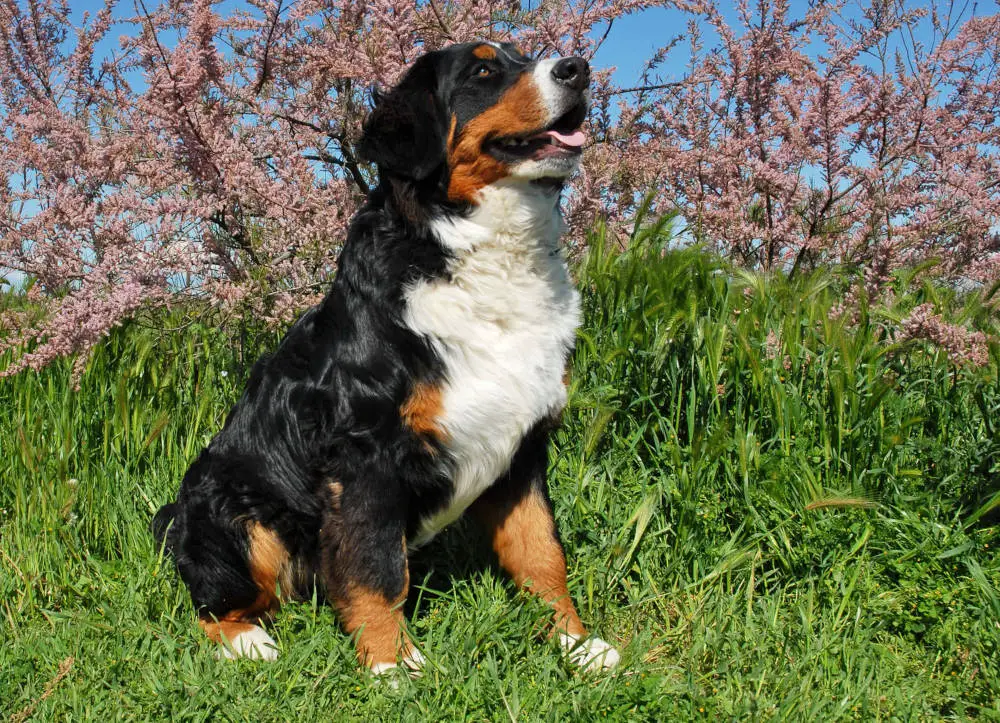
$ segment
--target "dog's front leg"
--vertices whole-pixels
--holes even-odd
[[[419,669],[424,659],[407,637],[402,609],[408,590],[409,576],[404,524],[398,499],[360,481],[353,484],[334,481],[329,484],[329,500],[321,533],[321,572],[328,596],[339,613],[344,628],[355,640],[359,661],[378,675],[401,663],[412,671]]]
[[[518,586],[538,595],[552,606],[555,612],[554,628],[561,645],[573,662],[588,670],[614,667],[621,657],[612,646],[596,636],[590,639],[569,595],[564,551],[558,536],[546,485],[548,433],[537,431],[526,438],[513,461],[508,475],[502,478],[474,503],[472,511],[482,523],[502,566]]]

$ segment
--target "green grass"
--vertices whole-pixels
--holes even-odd
[[[893,308],[861,309],[855,321],[830,314],[844,282],[834,273],[790,280],[736,272],[698,251],[667,251],[669,220],[639,230],[628,254],[607,253],[600,230],[578,273],[587,311],[574,362],[571,401],[551,459],[552,492],[570,564],[571,588],[585,622],[624,651],[623,666],[611,675],[586,676],[571,669],[545,635],[545,610],[536,600],[515,594],[472,527],[452,528],[414,558],[408,623],[430,662],[424,677],[394,689],[359,673],[351,646],[326,606],[305,602],[284,607],[273,631],[284,656],[274,664],[216,661],[169,561],[161,558],[146,529],[155,508],[174,494],[187,464],[220,425],[245,376],[244,351],[252,359],[275,338],[195,325],[173,335],[131,324],[101,344],[75,392],[68,362],[0,382],[0,714],[31,711],[37,720],[608,720],[747,719],[840,720],[975,718],[1000,721],[1000,564],[995,506],[1000,468],[1000,359],[995,348],[986,369],[958,369],[931,346],[894,343],[895,322],[915,303],[936,302],[952,316],[996,333],[987,298],[960,299],[930,286],[900,292]],[[769,353],[768,332],[781,346]]]

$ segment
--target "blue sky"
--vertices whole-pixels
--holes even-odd
[[[623,83],[629,83],[637,78],[644,61],[668,39],[684,31],[685,16],[677,11],[653,8],[616,21],[610,35],[595,59],[597,67],[617,66],[616,80]],[[104,6],[102,0],[69,0],[74,20],[79,21],[85,11],[94,14]],[[125,15],[132,13],[133,0],[120,0],[116,14]],[[224,0],[220,5],[223,12],[228,8],[238,7],[244,4],[238,0]],[[109,39],[112,45],[116,45],[119,32],[127,32],[124,28],[120,31],[112,30]],[[158,4],[158,0],[146,0],[147,7],[152,8]]]
[[[643,64],[658,48],[666,44],[672,38],[685,33],[688,16],[676,10],[660,8],[651,8],[617,20],[610,34],[594,60],[595,67],[616,66],[615,81],[628,86],[637,81]],[[665,81],[683,74],[686,50],[683,41],[669,57],[662,71]],[[102,0],[69,0],[74,19],[79,20],[85,11],[93,14],[103,6]],[[807,0],[791,0],[791,14],[793,18],[803,16],[808,6]],[[245,4],[239,0],[223,0],[219,4],[219,11],[224,12]],[[117,13],[124,15],[131,14],[134,0],[120,0]],[[723,13],[736,26],[736,17],[732,4],[722,1]],[[925,6],[925,1],[904,0],[909,7]],[[118,30],[113,30],[108,40],[109,45],[117,44]],[[146,0],[148,8],[157,5],[161,0]],[[131,27],[120,32],[135,32]],[[856,9],[849,9],[847,14],[856,13]],[[920,31],[918,38],[928,35]]]
[[[687,16],[677,11],[660,8],[652,8],[616,21],[608,37],[594,58],[594,66],[599,67],[616,66],[615,81],[620,84],[630,85],[638,80],[643,64],[661,47],[669,42],[672,38],[685,32]],[[679,62],[667,65],[666,71],[680,75],[683,71],[683,61],[678,58],[683,53],[676,53]]]
[[[616,66],[615,81],[620,85],[630,85],[638,80],[643,64],[656,50],[665,45],[674,37],[686,35],[689,16],[676,10],[660,8],[652,8],[618,20],[594,60],[594,65],[598,67]],[[661,70],[662,80],[666,81],[678,79],[684,73],[687,53],[686,40],[682,40],[670,54]],[[732,4],[723,0],[719,3],[723,15],[734,29],[739,27],[738,16]],[[790,17],[795,20],[804,17],[809,5],[808,0],[790,0]],[[931,37],[929,20],[924,19],[916,29],[915,37],[918,41],[927,42]],[[909,9],[927,7],[931,0],[903,0],[904,6]],[[843,13],[847,18],[859,17],[860,13],[856,4],[849,3]],[[978,14],[995,11],[995,5],[990,9],[991,3],[985,2],[983,8],[977,8]],[[971,4],[966,16],[971,16]]]

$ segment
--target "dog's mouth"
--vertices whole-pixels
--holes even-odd
[[[542,160],[548,158],[569,158],[581,155],[587,137],[580,128],[585,120],[587,109],[585,103],[580,103],[561,116],[551,125],[540,131],[514,136],[498,136],[491,139],[486,143],[486,150],[497,159],[506,162],[516,162],[528,160]]]

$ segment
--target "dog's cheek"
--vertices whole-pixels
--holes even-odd
[[[549,113],[532,74],[526,72],[504,94],[497,103],[468,122],[456,136],[453,121],[450,134],[448,160],[450,175],[448,195],[451,200],[475,204],[478,193],[481,189],[509,175],[511,167],[487,153],[484,147],[487,140],[494,137],[527,135],[543,127],[548,120]]]

